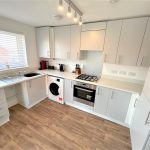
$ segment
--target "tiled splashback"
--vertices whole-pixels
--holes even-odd
[[[52,65],[56,67],[56,69],[59,69],[59,64],[65,64],[65,71],[71,72],[75,70],[76,63],[77,64],[79,64],[81,69],[81,72],[84,73],[92,75],[101,76],[103,60],[103,56],[101,52],[84,51],[82,51],[81,54],[82,59],[78,60],[68,60],[52,59],[46,59],[49,61],[49,65]]]

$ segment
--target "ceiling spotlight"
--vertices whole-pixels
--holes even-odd
[[[63,11],[64,7],[63,6],[63,2],[64,1],[60,0],[59,1],[58,9],[61,11]]]
[[[77,22],[78,20],[77,16],[77,12],[75,12],[73,20],[75,21],[73,22]]]
[[[71,11],[71,7],[69,3],[67,14],[67,18],[68,16],[70,18],[72,15]]]
[[[82,24],[82,17],[80,15],[79,22],[80,27]]]

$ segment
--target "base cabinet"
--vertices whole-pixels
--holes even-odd
[[[2,125],[8,121],[9,121],[9,112],[7,103],[4,89],[0,89],[0,127]]]
[[[65,103],[71,104],[72,102],[73,104],[73,81],[71,80],[65,79],[65,81],[64,85],[65,83],[64,88],[65,86],[64,90],[65,88],[64,93],[64,97]]]
[[[121,123],[125,124],[125,122],[129,106],[129,105],[131,98],[132,94],[130,93],[118,90],[108,89],[110,88],[99,87],[98,85],[97,90],[97,92],[95,100],[94,111],[99,114],[101,115],[105,115],[106,117],[112,119],[110,120],[115,120]]]
[[[133,118],[131,123],[130,132],[131,136],[132,148],[134,150],[141,150],[143,149],[149,133],[150,131],[150,104],[148,100],[144,94],[140,96],[140,98],[136,106],[136,107]]]
[[[45,76],[41,77],[40,77],[33,79],[30,80],[22,83],[21,85],[21,89],[20,86],[18,89],[22,90],[19,92],[20,94],[18,99],[21,100],[18,102],[22,105],[27,108],[30,108],[39,102],[47,97],[46,94],[46,77]]]

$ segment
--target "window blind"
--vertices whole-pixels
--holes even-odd
[[[27,62],[26,49],[25,43],[25,39],[24,35],[20,34],[13,33],[2,31],[0,31],[0,71],[12,69],[23,68],[28,66]]]

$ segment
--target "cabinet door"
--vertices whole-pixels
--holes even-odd
[[[96,92],[97,90],[96,94],[94,106],[94,111],[99,114],[106,115],[108,102],[110,93],[110,89],[102,87],[97,87]]]
[[[141,49],[139,56],[137,65],[140,66],[149,67],[150,65],[150,20],[149,18],[146,30],[143,41]]]
[[[73,101],[73,81],[71,80],[65,79],[65,89],[64,87],[65,91],[64,89],[64,95],[65,103],[72,103]]]
[[[111,118],[124,123],[125,121],[128,109],[130,100],[131,100],[131,93],[129,93],[117,90],[111,90],[111,92],[108,106],[107,113],[108,116],[111,117]]]
[[[122,20],[118,20],[116,21],[111,21],[107,22],[107,27],[105,40],[104,49],[104,54],[105,54],[104,58],[104,62],[111,63],[115,63],[116,58],[117,56],[117,52],[119,41],[121,29],[122,24]]]
[[[54,30],[54,35],[55,37],[54,36],[55,44],[55,58],[64,59],[69,59],[70,51],[70,26],[63,26],[59,27],[55,27]]]
[[[50,31],[49,27],[40,27],[42,28],[37,28],[36,31],[37,47],[39,55],[39,57],[48,58],[50,58]]]
[[[43,98],[46,98],[46,82],[45,75],[44,77],[40,77],[32,80],[27,81],[28,99],[29,97],[29,105],[31,105],[35,103]]]
[[[80,50],[80,39],[81,27],[77,25],[72,25],[71,28],[71,46],[70,59],[73,60],[78,60],[79,58],[79,56],[80,52],[79,54]]]
[[[105,30],[99,30],[95,31],[87,31],[81,32],[81,50],[88,50],[101,51],[103,50],[104,42],[105,34]]]
[[[144,95],[141,95],[140,99],[137,104],[136,107],[134,114],[133,119],[131,123],[130,131],[131,135],[132,147],[133,150],[142,150],[143,147],[147,138],[150,128],[148,121],[149,123],[150,121],[150,105],[148,101]]]
[[[140,49],[146,26],[147,20],[149,18],[145,17],[144,18],[140,18],[128,19],[123,20],[123,22],[121,34],[118,50],[118,53],[116,63],[124,65],[136,65],[138,58],[138,54],[139,56]]]

